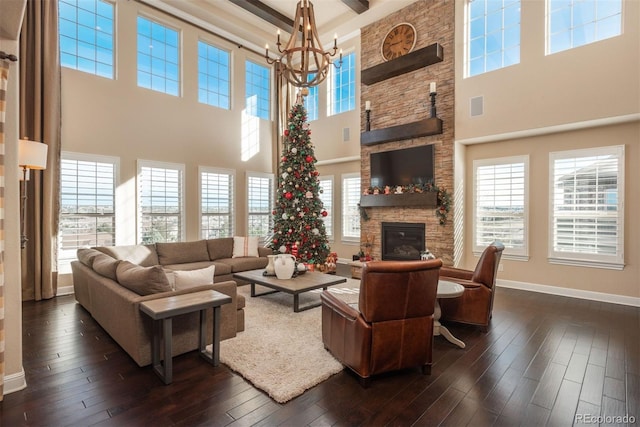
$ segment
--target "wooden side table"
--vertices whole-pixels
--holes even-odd
[[[200,355],[215,366],[219,366],[220,330],[220,306],[231,302],[233,298],[213,290],[207,290],[184,294],[151,300],[140,303],[139,309],[153,320],[152,367],[165,384],[170,384],[172,380],[172,317],[200,310],[199,349]],[[213,339],[211,357],[206,353],[206,312],[207,308],[213,308]],[[160,341],[163,341],[164,351],[164,363],[161,362]]]

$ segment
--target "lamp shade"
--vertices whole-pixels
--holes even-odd
[[[18,165],[22,168],[41,170],[42,169],[46,169],[47,161],[47,156],[48,146],[43,143],[22,139],[19,141],[18,160]]]

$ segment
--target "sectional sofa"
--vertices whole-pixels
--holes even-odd
[[[221,340],[231,338],[244,329],[244,298],[237,294],[237,284],[244,284],[233,279],[233,273],[266,267],[268,254],[272,253],[271,249],[258,247],[251,257],[234,254],[234,238],[220,238],[191,242],[159,243],[148,245],[110,246],[78,250],[78,260],[71,263],[75,298],[126,352],[130,355],[139,366],[151,364],[151,349],[152,323],[150,318],[139,311],[139,304],[143,301],[208,289],[213,289],[232,297],[232,302],[221,307]],[[197,312],[173,318],[173,356],[197,349],[198,345],[199,318]],[[202,271],[209,273],[214,270],[213,280],[193,279],[191,283],[183,278]],[[212,324],[210,309],[208,323],[210,329]],[[207,333],[209,344],[213,334]],[[182,280],[180,287],[176,280]],[[201,273],[193,277],[202,277]]]

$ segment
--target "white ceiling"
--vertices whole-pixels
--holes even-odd
[[[277,27],[265,21],[251,13],[227,0],[139,0],[186,19],[192,19],[197,24],[253,49],[262,51],[266,43],[274,44]],[[330,43],[336,33],[340,39],[346,37],[352,37],[355,31],[388,15],[416,1],[417,0],[369,0],[369,10],[359,15],[340,0],[314,0],[313,3],[318,32],[323,43]],[[294,18],[297,0],[262,0],[266,5],[292,19]]]

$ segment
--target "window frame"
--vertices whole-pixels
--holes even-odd
[[[507,239],[498,239],[506,246],[502,256],[506,259],[525,261],[529,259],[529,238],[528,234],[529,228],[529,155],[521,155],[519,156],[514,156],[484,159],[478,159],[473,161],[473,182],[472,223],[473,231],[472,250],[475,256],[480,256],[488,244],[478,244],[478,230],[479,226],[478,215],[478,169],[483,167],[492,166],[496,167],[523,164],[523,212],[522,216],[523,228],[523,245],[518,247],[509,246]],[[509,193],[512,194],[514,178],[512,174],[509,179]]]
[[[235,233],[235,206],[236,184],[236,172],[232,169],[228,169],[204,166],[198,166],[198,183],[199,219],[199,235],[201,239],[208,239],[215,238],[208,235],[204,235],[203,223],[203,219],[205,215],[203,212],[203,174],[208,174],[227,175],[230,177],[229,202],[229,213],[225,215],[229,217],[230,225],[228,231],[228,235],[221,235],[217,237],[233,237]],[[224,216],[218,214],[206,214],[206,216]]]
[[[199,38],[197,43],[198,51],[197,57],[198,79],[198,102],[201,104],[207,105],[225,110],[231,110],[233,97],[231,80],[233,60],[232,52],[217,45],[203,38]],[[212,92],[220,99],[221,93],[209,91],[207,87],[203,89],[200,85],[200,75],[205,74],[208,79],[213,79],[218,82],[223,81],[208,73],[203,73],[201,70],[201,59],[211,62],[208,58],[204,58],[200,56],[200,45],[205,44],[207,48],[211,47],[227,54],[228,63],[227,68],[227,73],[226,88],[228,93],[227,98],[228,98],[226,107],[218,104],[214,104],[209,102],[204,102],[200,100],[200,91],[203,90],[207,92],[207,99]],[[214,63],[218,64],[220,63],[216,62]]]
[[[326,176],[318,176],[318,183],[320,187],[323,191],[323,193],[319,195],[320,198],[323,203],[323,208],[327,211],[328,215],[322,219],[325,225],[326,235],[328,240],[333,241],[335,235],[334,220],[335,216],[333,214],[335,204],[334,202],[335,188],[334,175],[328,175]],[[329,203],[330,205],[328,209],[323,198],[325,189],[322,185],[322,181],[326,181],[330,182],[331,189],[329,194],[330,198]],[[326,228],[328,223],[329,229]]]
[[[509,67],[520,64],[521,60],[521,52],[522,36],[521,32],[522,18],[522,5],[521,0],[514,0],[505,9],[504,0],[490,0],[493,1],[503,1],[502,5],[499,9],[501,13],[500,25],[499,29],[489,28],[487,23],[494,14],[488,14],[487,3],[485,3],[485,9],[483,13],[484,29],[481,37],[472,38],[474,21],[480,21],[472,16],[471,8],[474,0],[467,0],[465,10],[465,47],[464,78],[468,78],[477,76]],[[517,7],[519,10],[519,16],[517,24],[505,27],[505,10],[512,7]],[[487,58],[494,52],[500,52],[500,66],[488,69]],[[517,28],[517,34],[518,38],[517,43],[506,47],[507,39],[505,32],[513,28]],[[488,44],[491,40],[490,35],[500,34],[500,48],[496,51],[488,51]],[[484,40],[483,44],[482,55],[471,57],[474,52],[473,47],[474,42],[481,39]],[[478,72],[473,72],[472,65],[473,60],[483,58],[483,70]],[[518,59],[512,62],[506,63],[507,51],[516,49],[518,53]]]
[[[327,117],[334,116],[351,111],[354,111],[356,107],[356,101],[358,78],[356,71],[358,67],[356,52],[353,50],[342,55],[342,64],[339,69],[334,65],[330,66],[330,72],[328,77],[327,92]],[[349,104],[347,108],[338,110],[337,105],[341,105],[346,102],[339,96],[336,93],[338,89],[336,81],[337,77],[337,73],[341,73],[344,71],[345,63],[351,56],[353,59],[353,65],[348,69],[351,73],[349,74],[347,83],[339,85],[341,87],[348,87],[349,93],[346,103]],[[350,94],[353,89],[353,96]]]
[[[250,233],[251,228],[250,223],[251,216],[254,215],[266,216],[268,219],[268,234],[263,236],[261,235],[257,235],[261,244],[269,239],[273,231],[274,226],[273,213],[273,209],[275,202],[275,175],[270,173],[257,172],[253,171],[246,171],[246,215],[245,219],[246,231],[246,236],[257,236]],[[269,181],[269,208],[263,212],[252,213],[250,210],[250,188],[249,186],[251,178],[268,179]]]
[[[137,87],[172,96],[178,97],[182,96],[183,65],[182,50],[183,36],[182,29],[174,26],[158,17],[147,14],[141,11],[136,14],[136,83]],[[141,67],[140,64],[140,55],[143,54],[140,49],[140,36],[139,19],[144,19],[150,22],[151,26],[155,24],[164,27],[165,30],[175,31],[177,36],[177,41],[176,50],[177,48],[176,66],[177,70],[176,93],[168,92],[166,88],[167,77],[166,76],[166,71],[164,76],[157,76],[163,78],[165,89],[161,90],[153,88],[153,55],[149,54],[150,60],[150,67],[149,72],[144,72],[150,76],[150,86],[141,85],[140,80]],[[163,60],[166,69],[167,60]],[[166,42],[162,45],[166,48]]]
[[[575,266],[621,270],[624,268],[624,218],[625,172],[624,168],[625,162],[625,145],[614,145],[601,147],[560,151],[549,153],[549,212],[548,259],[550,263]],[[616,235],[616,255],[608,255],[596,252],[586,253],[563,251],[556,250],[554,236],[556,231],[555,222],[556,217],[555,200],[555,161],[560,160],[565,160],[586,158],[598,156],[614,156],[617,161],[617,174],[616,178],[617,198],[616,216],[618,229]],[[603,218],[604,214],[593,215],[593,218]]]
[[[348,197],[350,195],[347,190],[346,181],[352,179],[356,178],[360,181],[357,190],[357,194],[353,195],[360,201],[362,181],[360,173],[347,173],[341,175],[341,205],[342,209],[341,222],[341,241],[345,243],[360,243],[361,237],[361,227],[359,210],[358,212],[353,214],[348,213],[350,207]],[[354,233],[352,234],[346,229],[347,225],[347,220],[357,217],[359,231],[357,235]]]
[[[571,2],[568,6],[570,17],[570,22],[567,27],[563,26],[561,31],[557,31],[552,34],[552,24],[553,12],[560,9],[553,9],[552,4],[553,0],[545,0],[545,7],[546,11],[545,16],[545,55],[551,55],[563,52],[612,38],[622,36],[624,28],[624,4],[623,0],[615,0],[620,2],[619,13],[600,18],[596,16],[594,20],[574,27],[574,12],[575,0],[568,0]],[[620,20],[619,33],[602,37],[598,37],[598,24],[605,20],[619,15]],[[584,41],[580,44],[574,44],[575,35],[574,32],[578,29],[583,29],[590,24],[594,25],[593,31],[596,33],[591,41]],[[552,36],[568,32],[570,41],[568,47],[563,48],[556,50],[552,50]],[[594,5],[596,9],[596,15],[598,8],[598,4],[605,1],[610,2],[614,0],[594,0]]]
[[[137,244],[145,244],[161,242],[168,242],[164,241],[142,242],[143,232],[143,228],[142,195],[142,187],[141,176],[143,168],[175,170],[179,172],[179,200],[179,218],[178,223],[180,228],[176,242],[180,242],[185,240],[186,233],[185,191],[185,164],[164,162],[150,160],[138,159],[137,162],[136,185],[136,209],[137,213],[136,218],[137,222],[136,233],[136,240]],[[169,216],[173,216],[166,212],[162,215]],[[159,216],[159,213],[154,214]]]
[[[57,0],[59,10],[62,3],[76,9],[76,21],[70,21],[63,17],[61,12],[58,15],[58,40],[60,47],[60,66],[91,74],[100,77],[107,78],[113,80],[116,78],[116,65],[117,57],[116,53],[117,31],[116,25],[117,5],[113,0],[95,0],[96,10],[99,2],[111,6],[111,46],[110,50],[111,62],[107,63],[98,60],[99,49],[107,49],[99,45],[98,35],[103,34],[110,35],[99,29],[98,23],[94,26],[85,25],[78,18],[78,11],[79,7],[67,2],[66,0]],[[79,46],[81,42],[87,45],[91,44],[94,55],[93,61],[79,56]],[[62,20],[72,23],[75,27],[76,33],[74,39],[62,33],[63,32]],[[64,52],[62,37],[73,39],[76,50],[75,54]],[[93,44],[89,43],[80,36],[79,31],[82,27],[94,33],[95,41]],[[94,71],[92,72],[80,67],[79,62],[81,59],[89,61],[93,64]],[[100,63],[111,68],[109,75],[98,73],[98,67]],[[65,55],[72,56],[75,60],[75,67],[64,60]],[[97,22],[99,15],[97,11],[93,15]],[[84,7],[79,9],[87,11]]]
[[[89,154],[76,152],[61,151],[61,166],[60,168],[61,176],[64,169],[62,163],[67,160],[69,161],[111,164],[113,168],[113,214],[109,215],[101,215],[97,213],[89,214],[69,214],[70,217],[78,216],[89,217],[102,218],[112,217],[113,224],[112,245],[115,245],[118,241],[120,232],[117,223],[119,218],[118,211],[118,204],[117,189],[119,185],[120,161],[119,157]],[[67,217],[62,212],[63,202],[62,204],[63,195],[62,180],[61,178],[60,199],[60,215],[58,235],[58,253],[57,260],[60,274],[64,274],[71,273],[70,262],[76,259],[76,250],[74,250],[70,257],[61,256],[63,250],[62,245],[62,227],[63,217]],[[95,246],[100,246],[97,239]],[[76,249],[81,247],[79,245]]]

